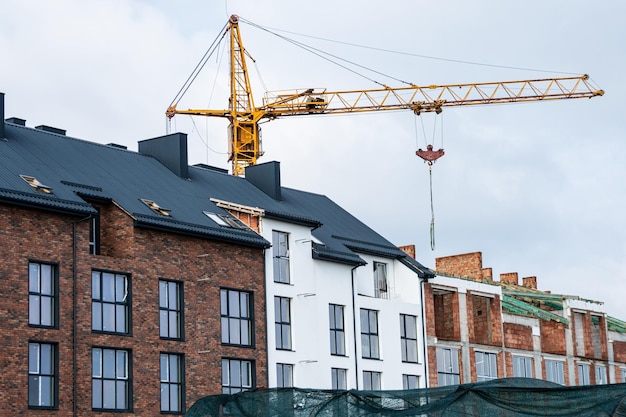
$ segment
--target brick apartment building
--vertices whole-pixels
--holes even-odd
[[[165,413],[181,414],[201,396],[267,385],[264,255],[270,243],[246,227],[220,227],[207,216],[230,217],[207,198],[205,169],[187,167],[184,134],[140,142],[143,154],[65,137],[63,130],[42,126],[28,129],[22,119],[4,119],[4,95],[0,95],[0,245],[2,252],[0,287],[4,300],[0,308],[0,366],[3,371],[0,382],[0,414],[39,416],[91,416],[107,414],[149,416]]]
[[[424,298],[430,387],[487,380],[506,377],[529,377],[547,380],[564,385],[582,385],[626,382],[626,323],[606,315],[600,302],[537,290],[537,277],[525,277],[519,284],[517,272],[501,274],[499,281],[493,281],[491,268],[483,268],[481,252],[443,257],[436,260],[437,277],[424,285]]]

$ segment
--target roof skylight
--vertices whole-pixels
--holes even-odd
[[[25,175],[20,175],[20,177],[24,180],[32,187],[36,190],[44,193],[49,194],[52,192],[52,188],[48,186],[43,184],[34,177]]]
[[[160,215],[167,216],[171,216],[170,212],[171,210],[160,207],[156,202],[150,200],[144,199],[140,200],[156,213]]]
[[[241,229],[248,229],[249,227],[238,219],[233,217],[228,216],[214,213],[206,211],[203,211],[204,214],[220,226],[225,227]]]

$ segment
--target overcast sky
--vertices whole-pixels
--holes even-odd
[[[493,267],[494,276],[517,271],[520,277],[537,276],[539,289],[603,301],[606,312],[626,321],[626,239],[624,166],[626,122],[622,98],[626,98],[624,67],[626,60],[626,3],[618,1],[433,1],[411,0],[359,1],[213,0],[209,1],[121,0],[1,0],[0,5],[0,91],[5,92],[6,117],[23,117],[31,127],[43,124],[66,129],[69,136],[101,143],[118,143],[136,151],[137,141],[166,134],[165,110],[232,13],[277,33],[395,78],[421,85],[529,79],[587,73],[606,94],[601,98],[446,109],[442,115],[414,116],[410,111],[366,113],[362,115],[283,118],[263,125],[264,161],[281,161],[283,185],[326,195],[397,245],[416,244],[418,261],[434,268],[436,257],[482,251],[484,267]],[[377,88],[374,82],[303,51],[265,31],[244,23],[240,25],[244,44],[256,63],[249,62],[256,104],[260,104],[264,91],[314,87],[335,90]],[[189,134],[190,163],[206,163],[226,168],[226,121],[176,116],[171,129]],[[220,49],[180,103],[179,108],[227,109],[227,58]],[[447,153],[432,167],[436,249],[431,251],[429,233],[431,219],[428,168],[414,153],[428,142]],[[402,86],[391,78],[359,69],[367,77],[392,86]]]

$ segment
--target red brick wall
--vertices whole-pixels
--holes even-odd
[[[494,298],[475,295],[468,291],[467,297],[468,331],[470,343],[483,344],[483,345],[502,346],[502,320],[499,296],[495,296]]]
[[[542,352],[561,355],[566,355],[565,334],[566,325],[558,322],[545,320],[540,320],[541,344],[541,348]]]
[[[613,346],[614,358],[615,362],[619,362],[626,363],[626,342],[618,341],[617,340],[613,342]]]
[[[186,393],[186,406],[190,407],[200,397],[221,392],[221,357],[232,357],[256,361],[256,385],[267,386],[264,275],[264,258],[262,250],[132,227],[132,219],[112,205],[101,208],[102,256],[88,255],[88,222],[78,223],[77,284],[77,354],[78,372],[76,386],[78,394],[78,414],[82,416],[98,415],[91,411],[91,348],[95,346],[131,349],[132,353],[133,415],[144,416],[159,415],[159,352],[181,353],[185,355]],[[2,347],[0,362],[3,372],[0,389],[0,408],[8,415],[52,415],[48,412],[27,411],[28,340],[55,342],[59,345],[59,410],[54,415],[71,415],[73,397],[72,324],[72,222],[76,219],[61,215],[4,206],[0,206],[0,246],[5,254],[0,265],[0,288],[5,296],[0,311],[3,319],[0,323]],[[130,274],[132,293],[132,336],[91,333],[91,272],[93,268]],[[41,329],[28,327],[28,258],[58,263],[60,272],[60,329]],[[220,286],[253,291],[254,303],[256,348],[223,347],[220,342]],[[185,340],[181,342],[159,339],[158,282],[159,278],[181,280],[184,288]]]
[[[507,348],[533,351],[533,343],[532,328],[524,325],[505,322],[503,326],[504,328],[504,343]]]
[[[481,280],[483,276],[482,259],[482,252],[474,252],[465,254],[436,258],[436,269],[438,272],[467,277],[477,280]]]

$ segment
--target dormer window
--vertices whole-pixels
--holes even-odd
[[[246,225],[238,219],[228,216],[214,213],[206,211],[203,211],[204,214],[220,226],[225,227],[241,229],[248,229],[248,226]]]
[[[48,186],[43,184],[34,177],[25,175],[20,175],[20,177],[36,190],[44,193],[49,194],[52,192],[52,188]]]
[[[156,213],[160,215],[167,216],[171,216],[170,212],[171,210],[159,206],[156,202],[150,200],[144,199],[140,200]]]

